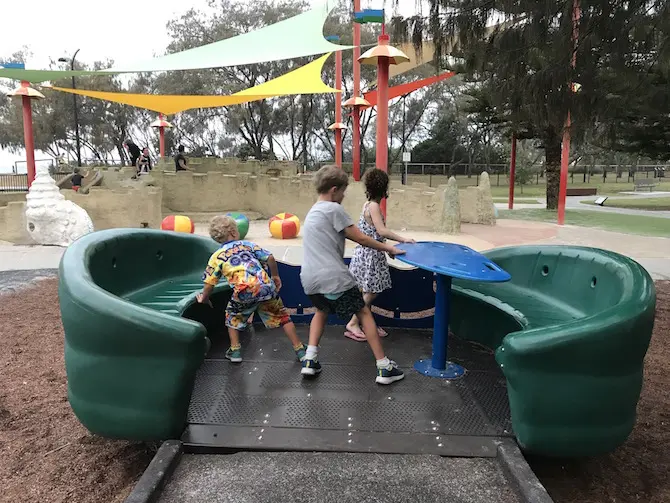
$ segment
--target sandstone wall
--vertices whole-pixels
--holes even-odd
[[[24,195],[24,201],[13,201],[4,206],[0,206],[0,241],[7,241],[18,244],[27,244],[33,242],[26,228],[25,211],[25,193]]]
[[[249,173],[250,174],[293,175],[297,173],[298,163],[291,161],[265,161],[263,162],[255,160],[242,161],[236,158],[191,158],[187,156],[188,160],[188,168],[197,173],[221,172],[227,174]],[[171,157],[158,162],[153,170],[170,171],[174,172],[175,168],[174,160]]]
[[[118,190],[112,190],[100,187],[92,187],[89,194],[80,194],[71,190],[62,190],[61,192],[64,196],[87,211],[93,222],[95,230],[124,227],[139,228],[146,222],[150,228],[159,228],[162,218],[162,210],[161,206],[162,194],[160,188],[131,189],[122,191]]]

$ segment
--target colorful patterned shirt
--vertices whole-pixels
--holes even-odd
[[[215,286],[223,276],[233,290],[232,300],[242,303],[254,303],[272,299],[276,294],[276,287],[264,265],[272,253],[251,242],[238,240],[225,243],[211,256],[203,276],[204,283]]]

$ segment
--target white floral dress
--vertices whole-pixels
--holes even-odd
[[[377,250],[360,245],[355,248],[349,269],[351,273],[355,278],[360,289],[365,293],[380,293],[391,288],[392,286],[389,268],[385,253]],[[358,224],[360,231],[366,235],[380,242],[385,242],[385,240],[377,231],[373,224],[368,222],[368,217],[370,221],[369,202],[364,205]]]

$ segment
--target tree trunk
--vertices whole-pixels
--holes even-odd
[[[561,137],[553,134],[548,134],[545,140],[546,180],[546,195],[547,209],[555,211],[558,207],[558,201],[560,182],[561,150]]]

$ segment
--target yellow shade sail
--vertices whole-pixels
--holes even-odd
[[[167,115],[172,115],[189,109],[221,107],[245,103],[267,98],[289,95],[329,93],[341,92],[325,84],[321,76],[324,65],[330,54],[326,54],[312,62],[275,79],[231,95],[163,95],[120,93],[53,87],[54,90],[90,97],[150,110]]]

